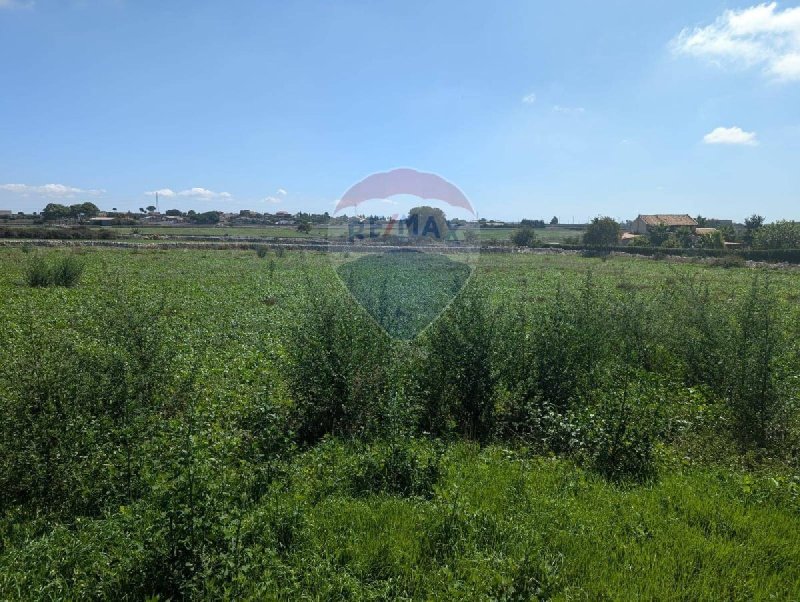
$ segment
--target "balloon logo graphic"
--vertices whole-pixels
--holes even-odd
[[[404,340],[413,339],[438,317],[465,286],[477,262],[480,246],[477,216],[472,203],[459,188],[439,175],[405,167],[370,175],[350,187],[337,202],[328,232],[329,255],[342,282],[355,299],[391,337]]]

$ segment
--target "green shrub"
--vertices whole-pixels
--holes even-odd
[[[75,515],[93,515],[108,507],[129,502],[139,496],[144,486],[141,473],[144,462],[141,452],[153,431],[159,427],[157,412],[175,400],[167,393],[171,363],[159,310],[146,299],[117,299],[97,316],[97,323],[75,330],[55,329],[45,315],[32,315],[24,336],[15,341],[6,340],[16,351],[0,368],[0,411],[5,416],[0,425],[0,487],[5,493],[0,504],[17,504]]]
[[[570,417],[570,410],[579,393],[593,387],[596,370],[607,360],[612,349],[610,342],[616,338],[610,328],[610,305],[597,289],[592,274],[588,273],[579,292],[574,292],[558,287],[553,297],[531,314],[522,307],[508,307],[503,311],[495,344],[496,380],[495,401],[500,412],[498,419],[498,433],[516,438],[543,451],[567,451],[575,434],[576,426]]]
[[[536,234],[534,228],[526,226],[518,229],[512,234],[511,239],[514,245],[521,247],[534,247],[536,243]]]
[[[269,248],[264,245],[257,245],[255,248],[256,253],[257,257],[262,259],[266,257],[268,253],[268,249]]]
[[[78,261],[78,259],[71,255],[66,255],[59,259],[52,268],[52,281],[55,286],[72,287],[77,286],[83,271],[83,264]]]
[[[25,274],[26,283],[31,287],[45,287],[54,286],[73,287],[77,285],[83,272],[83,265],[72,253],[58,257],[51,263],[39,255],[35,255],[28,263]]]
[[[590,467],[612,481],[644,481],[653,477],[656,472],[656,442],[661,429],[660,418],[660,409],[664,402],[659,386],[646,374],[624,367],[608,375],[614,385],[607,384],[591,393],[586,415],[582,420],[585,430],[579,445],[580,453],[587,459]]]
[[[774,418],[779,411],[782,401],[780,386],[777,378],[781,351],[787,349],[784,331],[780,323],[777,304],[768,279],[760,279],[757,274],[753,279],[750,291],[738,310],[732,362],[730,395],[729,399],[734,418],[735,434],[743,447],[766,447],[769,441]]]
[[[457,434],[485,442],[493,431],[495,416],[493,400],[494,374],[492,367],[492,346],[494,339],[495,321],[484,293],[468,285],[438,319],[421,335],[419,365],[417,371],[419,380],[417,392],[420,403],[420,425],[423,431],[438,435]]]
[[[50,267],[41,256],[36,255],[28,261],[25,273],[25,279],[29,287],[46,287],[51,285],[51,271]]]
[[[324,284],[308,281],[305,308],[290,329],[288,375],[294,401],[292,421],[299,442],[305,444],[314,443],[327,434],[356,435],[380,430],[386,412],[388,361],[392,354],[389,338],[344,292],[335,280],[327,280]]]

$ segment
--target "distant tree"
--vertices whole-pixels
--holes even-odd
[[[754,214],[745,220],[745,232],[742,240],[748,245],[752,245],[756,232],[764,225],[764,217]]]
[[[662,243],[659,247],[666,248],[672,248],[676,249],[682,247],[681,241],[675,233],[670,232],[667,237]]]
[[[140,206],[139,211],[143,214],[147,213],[146,212],[145,208],[141,207]]]
[[[736,242],[737,236],[736,231],[732,225],[725,224],[716,229],[721,235],[724,242]]]
[[[788,221],[779,221],[771,224],[764,225],[755,232],[753,240],[753,247],[760,249],[800,249],[800,222]]]
[[[715,230],[715,231],[700,237],[700,247],[707,249],[720,249],[724,247],[724,239],[721,230]]]
[[[157,208],[155,206],[151,205],[149,206],[147,206],[146,209],[149,213],[151,213],[155,212]]]
[[[48,203],[40,214],[45,221],[50,221],[64,219],[70,216],[70,208],[62,204],[52,203]]]
[[[312,226],[311,222],[307,221],[301,221],[297,226],[297,231],[301,232],[302,233],[310,233],[312,230]]]
[[[100,210],[94,203],[88,202],[78,204],[74,204],[69,207],[69,216],[74,218],[87,217],[93,217],[99,214]]]
[[[698,215],[695,219],[698,225],[698,227],[706,227],[708,222],[707,218],[704,217],[700,215]]]
[[[545,224],[544,220],[535,219],[535,220],[526,219],[522,219],[520,223],[521,226],[525,227],[540,228],[544,228]]]
[[[693,246],[694,238],[692,232],[688,227],[685,226],[678,229],[676,233],[676,237],[679,244],[681,248],[689,248]]]
[[[662,246],[670,237],[670,232],[665,224],[659,224],[653,227],[648,230],[648,236],[651,246],[656,247]]]
[[[756,214],[754,214],[745,220],[745,228],[749,230],[757,230],[763,226],[764,222],[764,217]]]
[[[196,213],[188,215],[189,219],[192,223],[201,224],[214,224],[219,223],[220,219],[220,212],[214,211],[209,211],[202,213]]]
[[[558,225],[559,221],[557,216],[554,216],[550,221],[550,225]]]
[[[410,229],[416,224],[418,235],[444,240],[447,235],[448,227],[445,214],[441,209],[428,206],[420,206],[412,208],[409,212],[407,224]]]
[[[584,244],[595,246],[612,246],[618,243],[620,236],[620,224],[612,218],[607,217],[597,217],[592,220],[583,236],[583,240]]]
[[[170,209],[165,212],[165,215],[169,216],[178,217],[179,217],[183,215],[181,211],[177,209]]]
[[[514,245],[521,247],[534,247],[536,240],[535,230],[529,226],[525,226],[518,229],[512,234],[511,239]]]

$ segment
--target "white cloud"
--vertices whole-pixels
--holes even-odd
[[[178,196],[183,197],[191,197],[209,200],[218,199],[231,199],[232,195],[227,192],[217,192],[200,187],[195,187],[177,192],[169,188],[165,188],[154,191],[145,192],[146,195],[151,196],[155,196],[157,192],[160,197],[174,197]]]
[[[758,144],[755,132],[745,132],[740,128],[735,126],[730,128],[718,127],[711,132],[705,135],[703,139],[706,144],[716,144],[743,145],[754,146]]]
[[[280,196],[285,196],[287,195],[287,191],[284,189],[280,188],[277,190],[277,194]]]
[[[530,93],[522,98],[522,102],[526,104],[533,104],[535,103],[537,99],[537,95],[534,93]]]
[[[558,105],[553,105],[553,112],[564,114],[568,114],[572,115],[583,114],[586,110],[582,107],[569,107]]]
[[[149,191],[144,194],[150,196],[154,196],[157,194],[161,197],[174,197],[178,194],[171,189],[167,188],[163,188],[165,189],[161,189],[154,191]]]
[[[103,194],[106,190],[98,189],[85,189],[59,184],[32,185],[11,183],[0,185],[0,190],[20,194],[25,196],[36,195],[51,197],[61,197],[72,198],[78,195],[98,195]]]
[[[278,204],[282,202],[282,199],[278,198],[274,196],[269,196],[264,199],[264,202],[274,204]]]
[[[200,187],[196,187],[178,192],[178,196],[192,197],[206,199],[229,199],[233,196],[227,192],[216,192]]]
[[[800,81],[800,6],[779,11],[777,2],[762,4],[739,10],[727,10],[709,26],[684,29],[671,43],[673,52],[703,58],[718,64],[742,68],[760,67],[765,74],[775,79],[785,81]]]

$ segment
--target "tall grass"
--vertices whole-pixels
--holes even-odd
[[[28,262],[25,272],[26,283],[31,287],[41,287],[58,286],[70,288],[77,285],[83,272],[83,264],[71,254],[58,256],[52,262],[39,255],[34,255]]]
[[[288,375],[294,396],[293,427],[299,442],[306,444],[314,443],[327,434],[347,436],[374,434],[380,430],[382,418],[386,415],[388,362],[392,354],[390,343],[384,332],[356,305],[344,295],[337,282],[332,279],[321,284],[317,280],[306,279],[306,302],[290,332]]]
[[[492,362],[492,346],[495,325],[485,295],[473,286],[462,292],[438,320],[426,330],[420,342],[420,354],[415,373],[420,401],[420,426],[423,431],[439,436],[457,433],[468,438],[483,441],[488,440],[494,430],[495,415],[493,402],[494,374]]]

